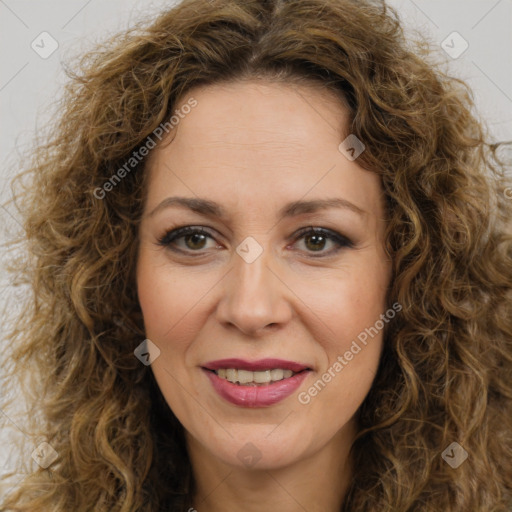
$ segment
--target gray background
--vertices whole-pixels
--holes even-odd
[[[19,169],[18,156],[44,127],[56,109],[53,104],[66,80],[61,65],[71,57],[84,52],[96,42],[128,26],[141,17],[149,17],[165,6],[174,5],[174,1],[112,0],[54,0],[50,1],[0,0],[0,118],[1,122],[0,151],[1,170],[0,191],[0,225],[4,230],[1,235],[4,239],[19,227],[16,213],[12,205],[4,205],[10,196],[9,180]],[[466,80],[473,90],[479,114],[488,121],[493,138],[500,140],[512,140],[512,0],[393,0],[388,3],[397,8],[409,31],[418,30],[429,37],[449,65],[452,74]],[[2,268],[0,276],[0,306],[11,313],[16,311],[16,293]],[[40,51],[51,49],[50,40],[41,41],[41,32],[48,32],[58,43],[58,49],[47,58],[42,58],[31,46],[34,40]],[[0,470],[10,467],[8,445],[0,433]],[[443,40],[456,54],[466,40],[469,46],[466,51],[456,58],[448,56],[441,47]],[[3,316],[0,325],[6,325]]]

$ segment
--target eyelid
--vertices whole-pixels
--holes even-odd
[[[207,236],[213,239],[215,239],[213,235],[203,226],[187,225],[167,230],[164,235],[158,238],[158,244],[167,247],[171,245],[169,244],[173,241],[189,234],[202,234]]]
[[[294,242],[299,241],[305,234],[313,234],[320,235],[334,242],[338,246],[328,251],[320,251],[316,254],[315,251],[306,251],[309,258],[327,258],[336,254],[344,248],[354,248],[355,246],[354,242],[347,237],[331,229],[321,227],[309,226],[299,230],[291,237]]]
[[[354,246],[354,242],[346,236],[331,229],[320,227],[311,226],[307,226],[297,231],[292,237],[296,239],[306,234],[310,233],[319,234],[328,237],[328,238],[337,240],[347,245]]]
[[[290,236],[289,240],[295,243],[307,234],[313,234],[320,235],[337,244],[337,247],[328,251],[319,251],[315,256],[315,252],[306,251],[309,257],[316,258],[327,257],[335,254],[345,247],[352,248],[356,245],[349,238],[331,229],[320,227],[308,226],[300,229]],[[196,251],[190,250],[186,251],[171,246],[172,242],[188,235],[195,234],[202,234],[218,243],[212,233],[205,226],[187,225],[168,230],[157,240],[157,244],[183,254],[197,256],[203,255],[200,250]]]

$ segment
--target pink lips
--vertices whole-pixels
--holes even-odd
[[[308,368],[307,366],[299,363],[278,359],[272,359],[268,358],[255,361],[252,362],[240,359],[232,358],[230,359],[223,359],[210,362],[203,365],[203,367],[212,370],[217,370],[223,368],[230,368],[241,369],[251,371],[260,371],[277,368],[292,370],[294,372],[299,372]]]
[[[295,391],[309,374],[308,367],[298,363],[277,359],[264,359],[251,362],[239,359],[224,359],[206,363],[202,368],[210,380],[215,391],[223,398],[234,405],[252,408],[267,407],[283,400]],[[222,369],[232,368],[253,371],[259,371],[278,368],[300,372],[288,378],[268,384],[252,385],[244,386],[232,383],[220,377],[214,372],[209,370]]]

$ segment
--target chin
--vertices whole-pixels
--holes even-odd
[[[298,435],[291,435],[284,433],[272,439],[271,429],[266,428],[256,432],[252,436],[247,434],[236,436],[227,443],[210,448],[213,455],[227,464],[234,467],[252,470],[274,470],[289,466],[307,456],[309,451],[314,452],[314,447],[303,446],[304,438]]]

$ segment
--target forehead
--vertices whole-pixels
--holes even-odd
[[[338,149],[339,144],[348,134],[348,112],[342,101],[331,91],[315,87],[257,81],[212,85],[191,90],[176,107],[178,110],[192,98],[197,104],[185,114],[171,133],[171,138],[151,153],[148,163],[149,178],[148,203],[153,203],[170,192],[211,198],[217,202],[240,201],[245,204],[263,201],[296,200],[307,194],[315,198],[327,195],[348,194],[354,203],[379,202],[380,185],[376,176],[358,166],[356,161],[349,161]]]
[[[342,102],[340,96],[336,96],[332,91],[311,85],[296,85],[292,83],[276,83],[260,81],[232,82],[202,87],[191,91],[177,106],[178,111],[190,97],[194,97],[198,104],[186,117],[188,123],[181,123],[177,126],[176,137],[193,135],[201,138],[203,142],[230,144],[242,144],[255,147],[259,144],[258,150],[272,150],[274,146],[286,144],[296,148],[310,146],[307,141],[321,128],[319,135],[325,137],[325,131],[338,136],[347,130],[348,112]]]

